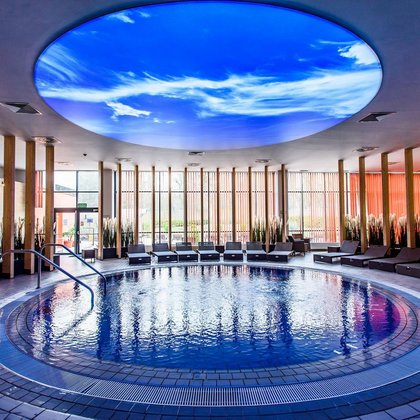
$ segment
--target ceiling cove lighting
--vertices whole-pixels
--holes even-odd
[[[61,144],[62,142],[62,141],[52,136],[33,136],[30,138],[36,142],[36,143],[41,144],[50,145],[57,144]]]
[[[260,3],[219,1],[181,1],[131,8],[99,17],[68,31],[48,46],[39,57],[35,65],[34,80],[39,93],[51,108],[73,123],[93,132],[122,141],[147,146],[189,150],[217,150],[246,148],[276,144],[308,136],[332,127],[360,111],[376,96],[382,82],[382,69],[377,55],[362,39],[340,26],[322,18],[292,9]]]

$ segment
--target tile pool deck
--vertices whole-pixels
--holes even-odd
[[[15,363],[13,371],[0,366],[0,418],[37,418],[42,419],[87,417],[92,418],[170,418],[241,417],[256,418],[262,416],[266,418],[342,418],[355,417],[377,419],[420,417],[420,381],[418,347],[419,333],[415,324],[411,323],[393,342],[391,352],[385,352],[379,348],[372,350],[372,358],[368,360],[354,358],[351,363],[336,361],[278,370],[254,370],[215,372],[191,372],[121,366],[110,363],[92,364],[92,361],[78,359],[68,354],[57,360],[52,370],[48,371],[51,366],[45,365],[41,369],[28,360],[1,337],[0,352],[8,353],[9,363]],[[420,283],[418,279],[372,270],[334,265],[314,264],[311,252],[304,257],[296,256],[283,266],[312,268],[337,272],[356,279],[365,278],[410,299],[412,309],[418,313],[420,298]],[[36,281],[35,276],[22,276],[14,279],[0,281],[1,302],[2,306],[24,298],[26,294],[32,292]],[[176,386],[186,390],[200,394],[202,403],[197,404],[160,404],[158,396]],[[284,390],[277,394],[277,400],[268,398],[267,403],[246,405],[236,403],[234,392],[241,387],[252,391],[250,398],[258,391],[274,388]],[[118,392],[137,392],[147,386],[155,390],[147,403],[136,402],[134,397],[131,402],[108,398],[119,394],[114,390],[107,395],[107,390],[120,381],[132,387]],[[132,269],[126,259],[98,261],[93,265],[104,272]],[[230,390],[219,395],[218,406],[203,403],[203,390],[218,387]],[[63,256],[61,265],[80,276],[90,274],[77,260]],[[60,273],[44,273],[42,286],[47,287],[64,278]],[[27,361],[35,373],[30,377],[38,379],[38,383],[24,378],[23,370],[20,376],[14,372],[24,368]],[[65,378],[65,387],[47,385],[58,373]],[[307,387],[307,383],[325,385],[330,379],[329,388],[324,396],[317,386]],[[15,334],[16,345],[25,345],[24,340]],[[354,386],[353,377],[365,383],[358,388]],[[12,357],[13,350],[20,357]],[[75,384],[73,388],[66,386],[70,383]],[[100,388],[100,392],[88,392]],[[398,357],[408,352],[406,356]]]

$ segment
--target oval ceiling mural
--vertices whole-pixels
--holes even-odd
[[[206,150],[243,148],[268,145],[294,140],[330,128],[358,112],[372,100],[380,88],[382,72],[378,57],[366,43],[349,31],[324,19],[294,10],[270,5],[240,2],[181,2],[137,7],[105,15],[74,28],[57,39],[44,50],[35,65],[35,83],[39,93],[51,108],[73,123],[93,132],[119,140],[142,145],[175,149]]]

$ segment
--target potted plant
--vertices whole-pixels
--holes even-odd
[[[24,249],[24,219],[19,217],[17,221],[14,225],[15,229],[14,240],[14,250],[20,250]],[[24,254],[14,254],[14,267],[15,275],[24,274]]]
[[[383,243],[383,223],[382,214],[378,217],[376,217],[372,214],[371,213],[368,217],[368,241],[369,245],[382,245]]]
[[[73,237],[74,239],[75,229],[73,225],[68,231],[64,232],[63,233],[63,244],[68,247],[72,247],[74,246],[74,242]]]
[[[127,222],[123,225],[121,234],[122,236],[122,249],[121,251],[123,256],[127,255],[129,245],[134,245],[134,230],[132,222]]]
[[[110,218],[105,218],[103,222],[103,259],[112,258],[116,258],[116,239],[115,224],[115,220]]]

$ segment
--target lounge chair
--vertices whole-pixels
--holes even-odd
[[[286,262],[287,262],[289,257],[293,255],[293,243],[291,242],[277,242],[273,251],[267,254],[267,258],[269,261]]]
[[[127,256],[129,261],[129,265],[138,264],[150,264],[151,262],[151,256],[147,253],[145,251],[145,245],[143,244],[139,244],[135,245],[129,245],[128,248]]]
[[[395,268],[397,273],[399,274],[420,278],[420,262],[416,263],[400,264],[397,264]]]
[[[385,258],[389,248],[388,246],[376,245],[371,245],[365,253],[360,255],[356,255],[344,257],[340,259],[341,264],[354,266],[358,267],[362,267],[367,266],[369,261],[375,259]]]
[[[246,242],[246,250],[247,260],[250,261],[256,261],[267,260],[267,253],[263,250],[262,246],[263,246],[261,242]]]
[[[288,235],[288,239],[290,243],[291,242],[293,246],[292,248],[293,252],[293,254],[299,253],[305,255],[305,253],[309,250],[308,245],[303,239],[295,239],[292,235]]]
[[[157,257],[158,261],[158,263],[163,262],[176,262],[178,261],[178,257],[176,253],[169,250],[168,244],[166,243],[155,243],[157,244],[153,244],[153,252],[151,253]]]
[[[330,252],[319,254],[314,254],[314,262],[319,262],[332,263],[336,260],[342,257],[355,255],[359,245],[359,241],[355,241],[345,240],[341,245],[338,252]]]
[[[198,256],[197,252],[193,251],[191,242],[178,242],[180,243],[176,243],[176,248],[175,252],[178,256],[178,260],[181,261],[198,261]]]
[[[242,246],[241,242],[226,242],[225,251],[223,255],[225,262],[226,260],[239,261],[237,260],[243,261],[244,255],[242,250]]]
[[[199,242],[198,245],[198,251],[197,251],[200,256],[200,261],[211,261],[215,260],[219,261],[220,259],[220,253],[215,250],[215,247],[213,242]]]
[[[401,249],[397,256],[393,258],[387,258],[369,261],[369,269],[377,269],[390,272],[395,272],[395,267],[397,264],[414,263],[420,261],[420,248],[410,248],[406,247]]]

